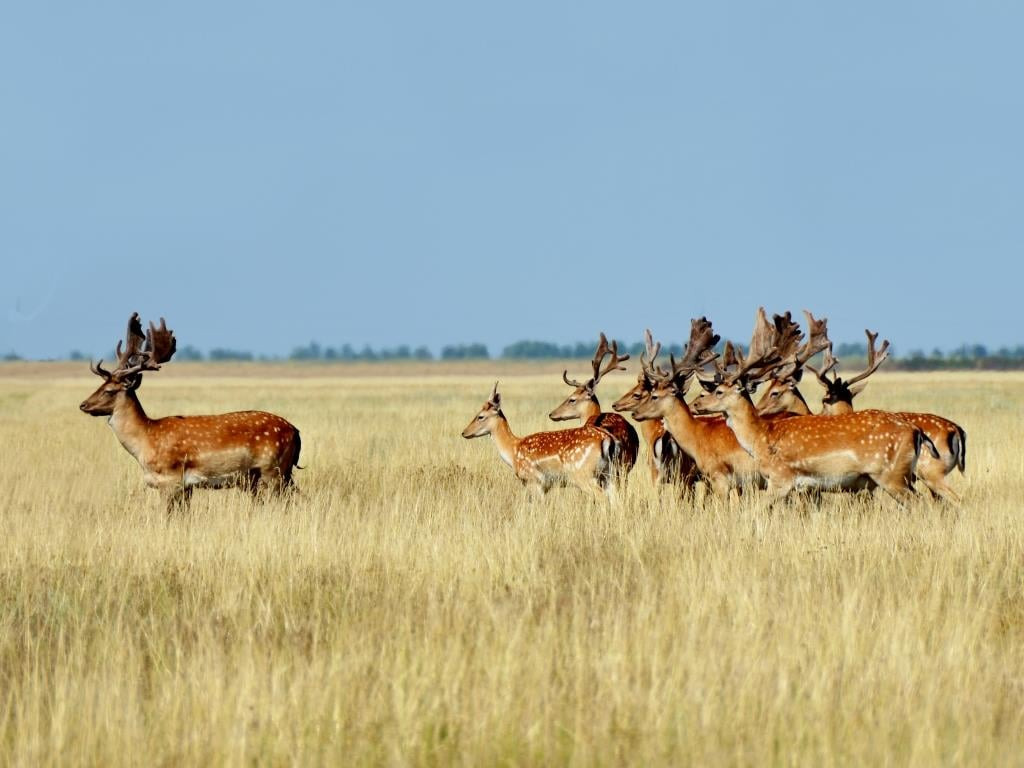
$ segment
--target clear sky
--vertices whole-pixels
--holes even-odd
[[[1024,4],[1016,2],[703,2],[697,3],[423,2],[41,2],[6,4],[0,15],[0,347],[34,358],[111,350],[131,311],[166,316],[182,344],[281,354],[302,343],[390,346],[483,341],[494,351],[520,337],[569,342],[607,333],[634,341],[648,325],[666,341],[684,336],[691,316],[707,313],[723,336],[746,338],[758,303],[775,310],[808,308],[829,317],[834,341],[860,341],[865,326],[879,329],[900,349],[1024,343],[1020,314],[1024,228]]]

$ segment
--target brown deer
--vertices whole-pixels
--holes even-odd
[[[617,442],[617,456],[614,466],[623,480],[635,464],[639,449],[639,439],[636,431],[628,421],[617,413],[602,412],[595,390],[598,383],[612,370],[626,370],[622,363],[629,359],[629,354],[619,356],[617,342],[613,341],[609,347],[606,335],[602,332],[592,363],[593,375],[584,383],[568,378],[567,370],[563,372],[563,381],[574,390],[569,397],[549,414],[549,418],[554,421],[580,419],[587,425],[605,429]],[[604,360],[610,353],[612,359],[602,368]]]
[[[712,332],[712,325],[705,317],[692,320],[690,338],[681,361],[670,358],[671,370],[667,372],[642,359],[646,375],[654,383],[646,399],[633,409],[633,416],[639,420],[664,420],[665,427],[687,455],[693,459],[701,476],[719,497],[727,497],[732,489],[763,485],[763,480],[751,455],[742,448],[724,419],[695,418],[684,398],[686,391],[696,372],[716,356],[712,349],[720,338]]]
[[[780,414],[801,415],[810,415],[811,411],[799,389],[804,367],[817,354],[829,349],[831,345],[827,332],[827,318],[815,319],[808,310],[803,310],[808,324],[808,337],[806,342],[787,360],[778,367],[772,370],[767,388],[756,405],[758,412],[763,416]],[[773,332],[773,326],[761,309],[758,313],[757,323],[769,333]]]
[[[724,413],[739,443],[756,459],[758,467],[767,479],[771,505],[797,488],[840,489],[879,486],[901,503],[913,496],[914,471],[923,444],[935,449],[921,430],[894,414],[881,411],[870,411],[828,416],[798,416],[769,421],[758,414],[750,395],[756,384],[769,379],[773,370],[794,355],[802,334],[787,316],[776,315],[773,331],[769,332],[761,321],[764,311],[762,307],[746,358],[729,344],[722,360],[716,362],[717,373],[713,381],[701,381],[705,391],[694,402],[694,408],[704,412]]]
[[[147,416],[136,394],[145,372],[156,371],[174,355],[177,341],[162,317],[158,328],[151,323],[145,336],[137,312],[130,317],[123,351],[121,340],[117,345],[117,365],[113,371],[104,370],[102,361],[89,369],[104,381],[79,407],[84,413],[94,416],[106,416],[115,436],[142,467],[146,484],[161,491],[165,497],[169,512],[181,501],[187,505],[194,487],[216,487],[245,484],[255,493],[262,485],[277,491],[292,486],[293,469],[297,466],[301,445],[299,431],[285,419],[267,412],[247,411],[216,415],[176,416],[154,419]]]
[[[938,450],[938,457],[934,457],[927,451],[922,453],[917,469],[917,475],[934,496],[958,502],[960,497],[947,482],[946,477],[955,468],[964,474],[966,455],[966,432],[961,426],[950,420],[935,414],[899,411],[897,415],[918,427],[926,434]],[[888,357],[889,343],[886,339],[877,351],[875,345],[878,334],[866,329],[868,358],[865,370],[845,380],[840,378],[836,370],[838,363],[832,355],[831,344],[827,350],[821,370],[808,366],[825,389],[823,400],[823,414],[853,413],[853,398],[866,387],[866,379],[873,374]]]
[[[782,411],[808,416],[811,411],[798,389],[803,366],[812,371],[825,389],[822,414],[848,413],[853,411],[853,399],[866,385],[865,380],[878,369],[888,356],[889,342],[884,340],[881,348],[876,349],[877,333],[866,330],[868,355],[867,366],[864,371],[846,380],[839,377],[835,370],[837,362],[833,356],[831,343],[827,338],[827,329],[822,325],[817,331],[825,342],[823,363],[820,370],[807,363],[813,355],[800,353],[796,359],[774,372],[771,384],[757,405],[760,414],[768,415]],[[938,459],[928,451],[922,452],[917,465],[916,474],[933,496],[958,501],[959,497],[946,480],[946,476],[956,467],[963,473],[965,468],[966,434],[962,427],[947,419],[930,413],[896,412],[899,416],[923,430],[939,452]],[[808,312],[809,321],[815,322]]]
[[[521,437],[514,435],[501,408],[501,396],[496,382],[487,401],[462,432],[462,436],[467,439],[491,435],[502,460],[511,467],[523,484],[542,496],[553,487],[573,484],[588,492],[606,492],[609,498],[613,498],[616,440],[604,429],[588,425],[570,429],[536,433]]]
[[[641,434],[648,449],[649,463],[652,480],[659,484],[676,483],[684,490],[692,490],[700,474],[692,457],[685,453],[666,428],[662,419],[647,419],[639,421]],[[632,413],[641,403],[646,401],[655,384],[642,367],[636,384],[612,405],[613,410],[620,413]],[[654,342],[649,328],[645,333],[646,359],[651,366],[657,367],[655,362],[662,345]]]

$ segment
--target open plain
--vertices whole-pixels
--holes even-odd
[[[303,443],[298,496],[256,503],[239,490],[196,491],[189,512],[168,516],[104,421],[79,414],[77,404],[97,386],[84,364],[0,364],[0,764],[666,765],[1020,764],[1024,738],[1024,374],[878,374],[857,407],[933,411],[959,422],[968,431],[967,474],[950,476],[964,503],[958,507],[922,501],[907,510],[872,495],[829,495],[762,514],[756,494],[731,505],[703,497],[685,503],[652,485],[642,457],[620,502],[609,506],[568,488],[533,502],[499,459],[489,438],[467,441],[458,436],[500,377],[505,411],[516,434],[558,427],[544,417],[566,395],[558,364],[174,365],[144,381],[139,397],[151,417],[266,408],[298,425]],[[619,373],[600,385],[605,408],[636,379]],[[815,383],[803,387],[815,406]]]

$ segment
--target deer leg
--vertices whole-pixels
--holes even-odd
[[[912,487],[912,476],[901,472],[891,472],[883,474],[870,476],[872,480],[902,508],[906,509],[909,503],[915,499],[916,495]]]
[[[721,473],[717,473],[710,478],[711,489],[717,497],[724,500],[729,499],[733,490],[732,485],[725,474]]]
[[[244,479],[243,484],[254,498],[258,498],[261,488],[261,481],[262,473],[260,469],[255,468],[249,470]]]
[[[619,488],[617,482],[605,482],[603,489],[603,495],[607,500],[610,503],[614,505],[618,500],[618,492]]]
[[[193,490],[192,486],[174,484],[163,491],[163,498],[167,515],[169,516],[173,514],[179,509],[187,511],[189,507]]]
[[[940,467],[937,471],[929,471],[930,468],[922,472],[919,463],[917,476],[929,491],[932,497],[957,504],[961,501],[960,497],[945,480],[945,474]]]
[[[766,494],[767,500],[763,510],[765,514],[772,514],[777,504],[788,497],[796,486],[795,478],[789,477],[769,477],[767,481]]]

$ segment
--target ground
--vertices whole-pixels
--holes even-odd
[[[1024,419],[1024,374],[877,374],[857,405],[938,412],[963,424],[968,434],[967,474],[951,481],[965,499],[961,508],[924,503],[903,512],[884,500],[838,496],[761,515],[753,497],[736,504],[684,504],[653,489],[642,462],[620,504],[608,507],[568,488],[533,502],[486,439],[466,441],[458,435],[501,377],[505,411],[516,433],[556,428],[544,415],[566,396],[559,365],[218,366],[173,363],[145,380],[139,396],[151,416],[265,408],[298,425],[304,442],[298,498],[256,504],[240,490],[198,491],[189,513],[168,517],[104,422],[76,410],[96,382],[83,365],[0,365],[0,764],[277,763],[481,765],[879,764],[1012,764],[1024,753],[1024,464],[1019,445]],[[611,375],[598,394],[607,405],[634,383],[633,374]]]

